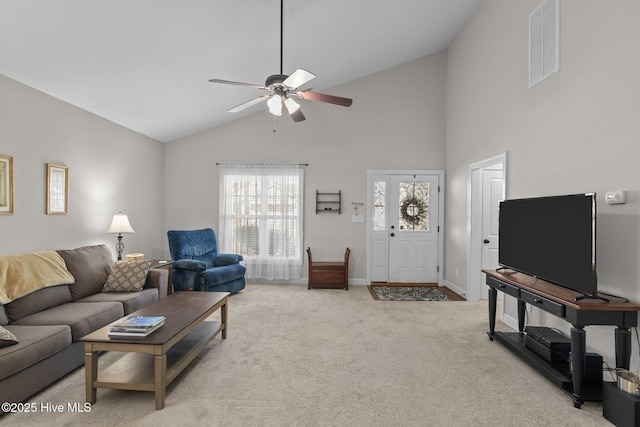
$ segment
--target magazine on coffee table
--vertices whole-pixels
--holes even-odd
[[[117,322],[110,327],[109,334],[111,336],[143,337],[148,335],[159,328],[164,325],[165,319],[163,316],[130,316]]]
[[[153,327],[160,323],[164,322],[165,318],[164,316],[129,316],[114,324],[113,327],[128,328],[140,328],[144,329]]]
[[[126,337],[145,337],[147,336],[164,325],[164,321],[160,322],[162,323],[157,323],[156,325],[149,328],[128,328],[112,327],[109,332],[109,336]]]

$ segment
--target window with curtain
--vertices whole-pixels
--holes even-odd
[[[264,164],[220,164],[219,169],[220,179],[219,204],[220,208],[218,238],[221,252],[243,254],[247,278],[257,278],[271,280],[300,278],[303,259],[303,205],[304,169],[298,165]]]

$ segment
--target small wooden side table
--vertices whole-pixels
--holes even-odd
[[[173,265],[174,261],[170,260],[151,260],[150,268],[164,268],[168,270],[168,275],[167,294],[169,295],[173,293],[173,285],[172,281],[173,271]]]

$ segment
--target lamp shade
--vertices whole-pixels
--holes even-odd
[[[108,233],[133,233],[135,232],[131,226],[128,219],[127,215],[120,212],[113,216],[112,222],[107,232]]]
[[[284,100],[284,103],[289,113],[292,114],[300,108],[300,105],[293,100],[292,98],[288,97]]]
[[[282,112],[282,98],[279,94],[274,94],[268,99],[267,104],[272,115],[281,116]]]

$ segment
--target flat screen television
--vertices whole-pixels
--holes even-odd
[[[596,206],[595,193],[506,200],[500,203],[499,216],[499,263],[501,267],[518,271],[581,293],[588,297],[597,297],[596,250]]]

